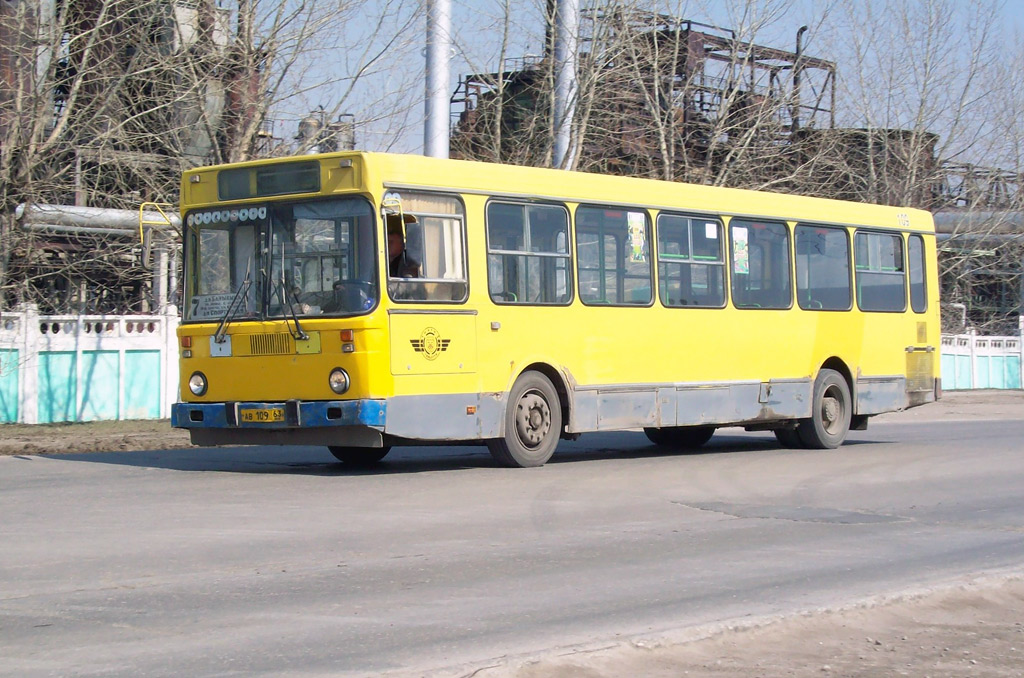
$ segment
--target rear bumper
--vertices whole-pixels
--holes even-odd
[[[171,423],[173,427],[195,430],[199,429],[256,430],[267,431],[297,429],[316,429],[328,427],[361,426],[383,430],[386,422],[386,401],[365,399],[346,401],[312,401],[197,403],[177,403],[172,406]],[[284,408],[284,419],[280,421],[243,421],[240,412],[244,410],[265,410],[271,408]]]

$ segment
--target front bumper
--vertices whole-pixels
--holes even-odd
[[[362,426],[383,430],[386,422],[386,401],[365,399],[345,401],[311,401],[257,402],[183,403],[177,403],[172,406],[171,423],[173,427],[188,429],[239,429],[276,430],[355,426]],[[256,410],[274,410],[283,408],[284,414],[282,421],[243,421],[242,412]]]

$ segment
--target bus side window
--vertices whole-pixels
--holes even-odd
[[[586,304],[635,305],[647,306],[652,302],[652,262],[650,242],[650,225],[646,212],[638,209],[610,207],[581,207],[576,210],[576,242],[578,258],[580,298]]]
[[[908,240],[908,251],[911,307],[915,313],[922,313],[928,310],[926,279],[926,268],[923,238],[919,235],[909,235]]]
[[[497,303],[528,304],[568,304],[572,297],[570,277],[570,255],[568,247],[568,211],[561,205],[517,203],[490,201],[486,209],[488,260],[488,286],[490,298]]]
[[[788,309],[792,304],[790,264],[789,231],[785,223],[732,219],[729,227],[732,246],[731,258],[732,266],[732,294],[734,306],[738,308],[765,309]]]
[[[858,305],[862,311],[889,312],[903,312],[906,308],[906,299],[905,274],[902,236],[893,234],[858,231],[855,236],[855,265]]]
[[[724,307],[725,302],[725,289],[723,235],[721,223],[714,219],[705,218],[693,218],[665,213],[660,213],[657,220],[659,288],[659,298],[664,306]]]
[[[852,290],[850,276],[850,251],[848,234],[844,228],[798,225],[795,230],[797,297],[800,308],[807,310],[849,310],[852,305]]]

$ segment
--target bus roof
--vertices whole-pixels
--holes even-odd
[[[445,190],[459,193],[583,203],[632,206],[734,216],[749,216],[821,223],[844,224],[934,232],[931,214],[924,210],[770,192],[601,174],[471,161],[433,158],[417,155],[352,151],[337,153],[266,159],[249,162],[200,168],[186,171],[183,177],[183,189],[192,175],[242,167],[255,167],[314,160],[328,166],[342,159],[350,159],[366,168],[362,182],[368,190],[395,189]]]

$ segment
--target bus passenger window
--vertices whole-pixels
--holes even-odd
[[[849,310],[852,305],[852,293],[849,256],[850,250],[847,232],[843,228],[798,225],[795,230],[797,297],[800,308],[807,310]]]
[[[650,253],[650,227],[646,212],[634,209],[580,206],[576,212],[576,242],[578,258],[580,298],[587,305],[649,305],[652,300],[652,263]]]
[[[657,220],[658,245],[659,297],[664,306],[724,307],[725,302],[725,287],[723,235],[721,223],[715,219],[683,216],[661,213]]]
[[[491,299],[496,303],[529,304],[568,304],[572,297],[570,277],[570,255],[568,245],[568,213],[563,206],[540,204],[512,203],[492,201],[487,204],[486,214],[488,247],[488,288]]]
[[[766,222],[734,219],[730,222],[732,279],[731,287],[733,303],[736,308],[761,309],[788,309],[792,304],[790,273],[790,258],[789,233],[786,224],[778,222]]]
[[[855,265],[858,305],[862,311],[901,312],[906,309],[905,273],[903,254],[903,241],[900,235],[858,231],[855,236]]]
[[[910,285],[910,297],[912,310],[916,313],[922,313],[927,311],[926,267],[925,260],[923,238],[918,235],[910,235],[908,239],[908,250]]]

